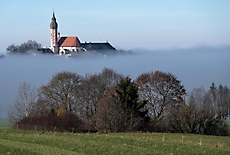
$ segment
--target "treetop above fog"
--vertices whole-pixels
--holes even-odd
[[[10,45],[6,48],[7,52],[7,54],[26,54],[30,51],[34,51],[32,50],[36,51],[37,49],[42,47],[42,45],[33,40],[28,40],[28,41],[23,43],[19,45],[12,44]]]

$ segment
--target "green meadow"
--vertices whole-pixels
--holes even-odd
[[[11,126],[8,120],[3,118],[0,118],[0,129],[7,129],[11,128]]]
[[[185,134],[161,133],[108,133],[110,134],[104,133],[103,134],[97,133],[93,134],[89,133],[58,133],[50,132],[32,131],[5,129],[0,129],[0,154],[69,154],[128,154],[132,155],[149,154],[226,154],[230,154],[230,137],[212,136]]]
[[[134,133],[98,133],[94,134],[90,133],[64,133],[33,131],[14,130],[10,129],[10,123],[5,119],[0,119],[0,154],[70,154],[133,154],[181,154],[230,154],[230,137],[214,136],[199,135],[189,134],[167,133],[140,133],[142,132]],[[230,125],[230,121],[226,122]]]

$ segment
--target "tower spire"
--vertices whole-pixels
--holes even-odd
[[[58,51],[57,36],[57,32],[58,24],[57,24],[54,12],[53,10],[53,16],[51,20],[50,26],[50,30],[51,44],[50,49],[55,53],[59,52]]]
[[[56,20],[54,11],[53,10],[53,15],[52,19]]]
[[[56,21],[55,15],[53,10],[53,15],[52,20],[50,24],[50,29],[57,29],[58,25]]]

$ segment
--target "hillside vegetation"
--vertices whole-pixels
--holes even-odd
[[[230,89],[226,86],[219,85],[218,89],[213,82],[208,91],[203,88],[194,89],[191,93],[187,93],[181,81],[174,75],[168,72],[156,71],[151,71],[140,75],[134,80],[129,77],[118,73],[112,69],[105,68],[99,73],[82,75],[72,72],[65,71],[57,73],[53,76],[46,85],[42,85],[40,88],[36,89],[29,84],[25,82],[20,85],[16,98],[8,112],[9,119],[15,129],[28,130],[52,131],[53,130],[60,132],[88,132],[88,130],[95,132],[99,131],[116,132],[134,132],[138,131],[184,133],[189,133],[206,135],[229,136],[228,125],[223,121],[229,117]]]
[[[207,136],[190,134],[156,133],[126,133],[92,134],[81,134],[44,132],[19,130],[0,129],[0,154],[133,154],[180,154],[230,154],[230,137],[212,136]]]

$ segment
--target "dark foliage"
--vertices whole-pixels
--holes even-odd
[[[27,42],[23,43],[20,45],[13,45],[15,44],[9,45],[6,49],[8,54],[25,54],[29,52],[27,51],[33,51],[31,50],[36,51],[39,47],[40,49],[42,45],[41,44],[36,42],[37,41],[28,40]]]
[[[124,113],[124,120],[123,122],[124,130],[129,131],[137,130],[140,129],[141,125],[143,127],[149,118],[147,116],[148,110],[143,108],[147,103],[145,100],[143,101],[138,102],[139,97],[138,92],[138,88],[134,82],[131,82],[131,78],[127,77],[125,78],[127,79],[122,79],[120,82],[116,87],[116,96],[119,101],[122,108],[122,111],[120,112]]]
[[[133,131],[144,130],[146,124],[148,120],[147,114],[147,110],[143,110],[143,108],[146,103],[147,102],[138,102],[138,92],[137,94],[138,89],[136,85],[132,82],[131,83],[131,79],[127,77],[126,79],[122,79],[118,84],[116,87],[108,88],[105,95],[102,98],[98,104],[98,109],[94,119],[96,123],[96,126],[98,130],[103,130],[115,132]]]
[[[54,115],[50,116],[43,116],[27,117],[21,120],[15,124],[15,128],[25,130],[51,131],[64,132],[85,132],[90,131],[88,130],[94,131],[91,126],[86,123],[78,117],[76,115],[68,114],[70,115],[60,116],[62,117]]]

